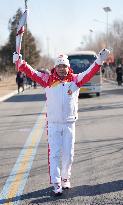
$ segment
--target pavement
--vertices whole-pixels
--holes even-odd
[[[17,94],[18,94],[17,86],[15,78],[16,80],[16,77],[14,76],[10,76],[12,77],[7,78],[2,81],[0,81],[0,102],[2,102]],[[26,86],[25,85],[25,89],[27,89],[30,87]]]
[[[17,94],[17,90],[16,79],[15,81],[16,77],[14,76],[10,76],[12,77],[7,77],[2,79],[0,82],[0,102],[1,102],[11,97],[16,94]]]
[[[4,95],[0,97],[0,102],[4,102],[2,101],[6,100],[16,94],[17,94],[17,90],[13,90],[15,91],[11,91],[11,93],[5,95],[3,94]]]

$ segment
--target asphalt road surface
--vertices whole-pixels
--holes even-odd
[[[47,137],[45,119],[46,108],[45,107],[45,97],[43,88],[26,90],[24,93],[12,97],[5,101],[0,103],[0,192],[0,204],[19,204],[23,205],[56,204],[69,204],[73,205],[77,204],[86,205],[123,205],[123,88],[112,84],[104,83],[101,97],[91,96],[82,96],[79,100],[79,118],[76,124],[76,133],[75,154],[72,172],[71,183],[72,187],[70,190],[64,191],[62,197],[54,197],[52,190],[52,185],[49,184],[47,145]]]

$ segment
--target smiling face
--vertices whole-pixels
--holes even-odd
[[[60,64],[55,67],[57,75],[61,78],[62,78],[62,79],[68,75],[69,69],[67,65],[63,64]]]

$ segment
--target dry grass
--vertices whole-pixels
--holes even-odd
[[[16,76],[14,75],[10,75],[12,76],[1,76],[0,85],[0,97],[1,97],[5,95],[9,94],[13,91],[17,90],[16,80]]]

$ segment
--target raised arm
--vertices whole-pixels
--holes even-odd
[[[76,83],[78,87],[80,87],[86,83],[99,71],[101,66],[103,63],[103,61],[105,61],[110,53],[111,52],[107,49],[104,49],[100,51],[98,56],[96,60],[94,62],[87,70],[83,72],[78,74],[77,77]]]
[[[34,81],[41,85],[43,87],[47,87],[47,83],[49,78],[49,74],[48,73],[44,73],[43,71],[43,73],[38,71],[34,69],[23,60],[22,61],[22,56],[17,54],[18,53],[14,53],[13,56],[13,63],[17,63],[15,62],[18,61],[19,58],[19,69],[22,73],[23,72],[30,78]]]

